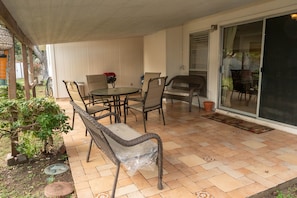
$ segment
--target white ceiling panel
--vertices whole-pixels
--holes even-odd
[[[35,44],[49,44],[91,40],[108,39],[130,37],[147,35],[163,29],[180,25],[193,19],[210,15],[223,11],[240,7],[253,3],[258,3],[263,0],[20,0],[2,0],[2,1],[26,36]]]

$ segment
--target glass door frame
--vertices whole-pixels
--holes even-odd
[[[265,22],[264,18],[259,20],[251,21],[243,23],[234,24],[226,26],[221,27],[220,41],[221,39],[220,52],[221,50],[220,59],[220,70],[218,78],[219,78],[218,101],[219,103],[218,108],[224,110],[252,117],[258,117],[259,111],[260,97],[261,89],[261,71],[263,58],[263,50],[265,33]],[[253,68],[253,69],[257,68],[258,72],[258,78],[257,86],[257,90],[254,91],[258,93],[252,96],[251,100],[255,100],[257,102],[253,108],[253,112],[248,111],[243,109],[247,108],[245,106],[241,109],[232,107],[233,105],[228,106],[223,104],[224,85],[227,84],[223,81],[224,75],[224,58],[226,58],[228,53],[229,53],[230,57],[236,55],[239,56],[236,53],[240,53],[241,48],[238,48],[236,52],[234,45],[234,42],[232,45],[232,53],[228,52],[226,50],[226,39],[224,40],[225,34],[227,28],[236,27],[242,27],[251,25],[255,25],[256,23],[257,25],[256,29],[260,31],[256,31],[255,34],[259,42],[254,43],[257,47],[258,51],[253,54],[251,50],[251,41],[249,44],[249,48],[247,48],[247,54],[252,55],[254,61],[256,53],[257,57],[257,67]],[[242,51],[238,58],[242,58],[241,70],[244,70],[243,55],[246,54]],[[249,90],[249,94],[246,96],[249,98],[252,90]],[[234,38],[233,42],[235,41],[236,33],[233,33]],[[235,92],[232,87],[232,93]],[[248,106],[250,101],[248,98]],[[233,94],[232,97],[236,97]],[[232,74],[228,75],[231,77]],[[236,45],[241,45],[240,43]],[[251,64],[248,66],[251,67]],[[261,35],[256,35],[259,34]],[[260,46],[260,51],[259,49]],[[226,67],[225,70],[226,72]],[[232,85],[233,87],[233,82]],[[245,96],[240,96],[243,97]],[[231,97],[230,100],[231,102]],[[246,103],[246,99],[245,100]]]

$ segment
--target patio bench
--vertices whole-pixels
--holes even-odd
[[[196,97],[197,95],[199,108],[200,108],[200,102],[199,95],[200,91],[203,87],[205,84],[205,79],[203,76],[195,75],[178,75],[169,80],[169,82],[165,85],[165,89],[163,94],[163,98],[170,99],[173,104],[173,99],[178,100],[184,101],[189,103],[189,112],[191,112],[192,104],[192,100],[195,95]]]
[[[163,152],[162,141],[158,134],[152,133],[141,134],[120,121],[117,114],[110,112],[98,117],[94,117],[90,115],[71,100],[70,104],[74,107],[75,111],[79,114],[91,137],[91,139],[87,156],[87,163],[89,160],[90,154],[93,142],[117,167],[111,198],[114,198],[119,173],[120,165],[122,162],[126,169],[132,173],[142,168],[154,165],[155,162],[158,167],[158,189],[163,189],[162,183],[163,167]],[[115,115],[118,123],[114,123],[106,126],[100,124],[97,120],[111,115]]]

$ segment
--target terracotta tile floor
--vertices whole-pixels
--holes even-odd
[[[157,190],[157,184],[156,171],[141,170],[130,176],[123,166],[121,169],[115,197],[126,198],[142,197],[159,198],[201,197],[230,198],[239,198],[249,196],[275,186],[291,179],[297,177],[297,136],[277,130],[273,130],[262,134],[255,134],[202,117],[206,112],[195,107],[189,113],[187,104],[183,103],[164,104],[166,124],[164,127],[157,111],[149,113],[147,125],[148,132],[154,132],[161,136],[164,146],[164,174],[163,178],[164,190]],[[78,198],[94,198],[110,194],[113,184],[116,167],[94,145],[92,149],[90,162],[86,164],[86,158],[90,136],[85,137],[85,127],[77,114],[75,122],[75,129],[64,136],[65,143]],[[127,124],[140,132],[144,132],[141,114],[137,114],[137,122],[133,114],[129,114]],[[59,104],[65,109],[67,114],[72,117],[72,108],[67,100],[58,100]],[[109,124],[109,119],[100,121],[105,124]]]

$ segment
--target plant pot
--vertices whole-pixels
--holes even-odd
[[[210,101],[204,101],[204,108],[206,112],[209,112],[213,110],[214,102]]]

